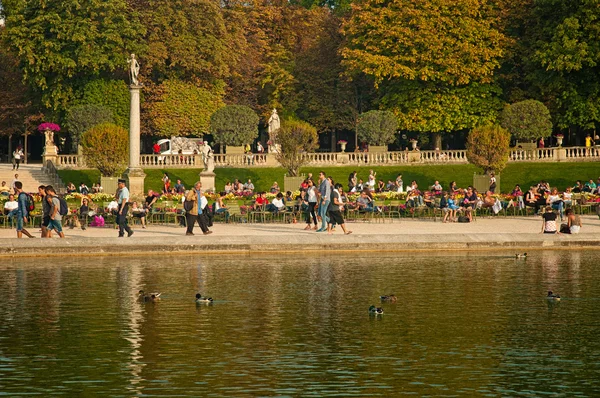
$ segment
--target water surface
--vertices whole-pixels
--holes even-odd
[[[176,396],[469,396],[600,396],[600,267],[595,260],[599,252],[537,251],[525,261],[516,261],[508,253],[426,256],[361,254],[346,256],[179,256],[88,258],[3,260],[0,268],[0,395],[13,396],[37,395]],[[137,290],[164,292],[159,303],[139,303]],[[196,291],[216,298],[214,305],[195,305],[194,298]],[[400,298],[396,304],[381,304],[377,296],[393,292]],[[544,297],[549,288],[564,296],[559,304],[550,303]],[[369,316],[367,309],[372,304],[384,306],[384,316]]]

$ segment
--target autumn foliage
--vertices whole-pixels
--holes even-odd
[[[467,157],[469,162],[482,169],[486,174],[493,172],[500,173],[505,167],[508,161],[510,138],[510,133],[502,127],[495,125],[489,125],[473,129],[468,135],[467,140]]]
[[[129,149],[129,136],[128,131],[118,126],[110,123],[102,123],[83,133],[81,143],[86,161],[86,165],[99,170],[102,175],[108,177],[116,176],[126,169],[127,165]]]

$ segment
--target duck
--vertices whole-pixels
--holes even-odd
[[[383,310],[383,309],[379,307],[375,307],[375,305],[371,305],[369,308],[369,313],[373,314],[382,315],[384,311]]]
[[[213,298],[209,297],[202,297],[200,293],[197,293],[195,297],[197,303],[211,303],[214,301]]]
[[[552,291],[548,291],[547,298],[548,300],[552,300],[559,301],[561,300],[561,298],[559,294],[554,294]]]
[[[139,299],[142,301],[146,302],[160,300],[159,296],[160,298],[161,293],[156,292],[152,293],[148,293],[146,294],[143,290],[139,290]]]
[[[380,296],[381,301],[394,302],[398,301],[397,300],[397,297],[393,294],[388,294],[390,295],[386,295]]]
[[[516,254],[515,257],[517,259],[526,259],[527,257],[527,253],[522,253],[524,254]]]

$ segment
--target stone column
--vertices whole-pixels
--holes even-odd
[[[144,194],[144,186],[145,174],[139,165],[140,153],[140,93],[142,86],[140,85],[130,84],[130,119],[129,142],[129,165],[123,176],[128,182],[128,187],[131,194],[139,196]]]

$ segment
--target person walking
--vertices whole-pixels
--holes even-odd
[[[124,233],[127,232],[127,236],[130,237],[133,235],[133,231],[128,225],[127,220],[127,216],[129,208],[129,197],[130,197],[128,188],[125,185],[126,181],[123,179],[118,179],[118,185],[119,191],[117,203],[118,203],[118,208],[117,221],[119,229],[119,233],[118,237],[124,237]]]
[[[42,211],[41,232],[41,238],[47,238],[51,237],[48,228],[49,223],[50,219],[50,211],[51,207],[48,201],[46,190],[46,186],[40,185],[38,188],[38,193],[41,198]]]
[[[329,221],[328,212],[330,201],[332,188],[330,182],[326,178],[325,172],[321,171],[319,174],[319,209],[318,213],[321,218],[321,227],[316,232],[323,232],[327,230],[327,226]]]
[[[28,220],[29,215],[27,194],[22,190],[22,181],[15,181],[15,191],[17,195],[18,208],[17,213],[17,238],[22,238],[23,233],[30,238],[34,238],[24,227]]]
[[[312,179],[308,179],[307,182],[308,186],[306,190],[305,197],[306,205],[307,203],[306,218],[307,225],[304,230],[311,230],[311,216],[314,223],[314,230],[318,229],[317,228],[317,216],[315,212],[315,209],[317,205],[317,190]]]
[[[203,205],[203,199],[202,201],[203,194],[201,190],[202,186],[202,183],[198,181],[195,184],[193,189],[189,190],[186,196],[186,202],[191,202],[191,206],[190,210],[186,210],[186,217],[187,225],[186,236],[194,236],[193,232],[194,224],[197,223],[205,236],[213,232],[208,230],[207,220],[202,207]]]
[[[52,230],[55,230],[61,238],[64,238],[65,236],[62,229],[62,216],[60,213],[60,201],[56,193],[56,192],[52,186],[47,186],[46,189],[47,199],[50,206],[49,220],[47,228],[48,232],[47,231],[48,236],[50,235]]]
[[[341,212],[343,209],[343,203],[339,191],[343,186],[340,184],[336,184],[334,189],[332,190],[330,203],[328,209],[330,218],[332,222],[328,222],[327,230],[328,234],[332,234],[332,228],[335,224],[340,225],[345,235],[351,234],[353,232],[346,229],[344,220]]]
[[[23,160],[24,156],[23,150],[22,150],[20,146],[13,152],[13,170],[17,169],[18,171],[20,162]]]

